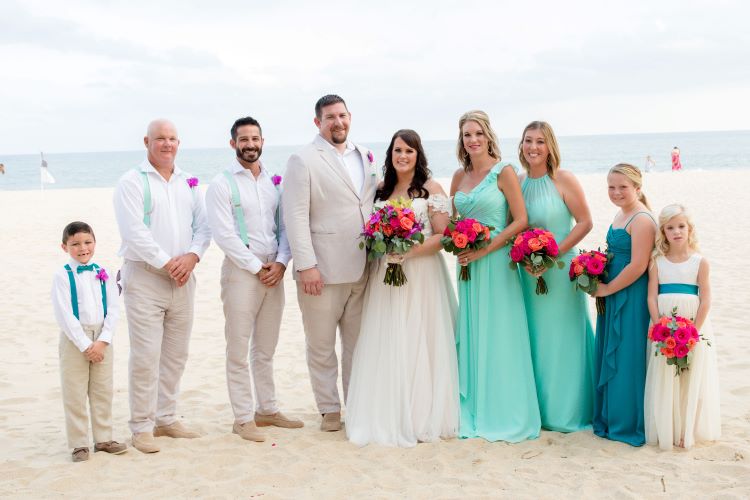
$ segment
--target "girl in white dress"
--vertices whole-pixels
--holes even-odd
[[[644,404],[646,440],[666,451],[672,449],[673,444],[688,449],[697,442],[718,440],[721,434],[718,373],[716,355],[716,342],[708,316],[710,305],[709,265],[707,259],[698,253],[697,240],[693,223],[684,206],[675,204],[664,207],[659,217],[659,230],[657,234],[655,256],[649,269],[649,284],[648,303],[652,324],[662,316],[669,316],[676,306],[676,314],[693,320],[702,338],[695,347],[688,369],[676,375],[675,366],[668,365],[662,355],[655,356],[653,344],[650,349]]]
[[[410,447],[416,444],[455,436],[458,425],[458,389],[454,326],[457,302],[446,265],[440,251],[440,238],[448,222],[450,203],[440,184],[429,178],[429,171],[419,135],[411,130],[399,130],[393,137],[386,155],[383,182],[376,192],[375,207],[380,209],[386,200],[411,199],[414,212],[424,226],[424,243],[415,245],[405,256],[402,266],[408,282],[401,286],[391,286],[383,283],[387,263],[385,259],[372,262],[364,303],[360,334],[353,357],[345,420],[348,439],[359,446],[374,443],[390,446]]]

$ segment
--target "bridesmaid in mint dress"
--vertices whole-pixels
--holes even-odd
[[[560,432],[573,432],[590,427],[593,410],[593,363],[594,335],[589,316],[587,296],[573,288],[568,276],[569,261],[578,253],[575,247],[592,228],[592,221],[583,190],[573,173],[559,168],[560,158],[559,148],[552,127],[547,122],[534,121],[525,128],[519,147],[519,158],[527,173],[521,183],[530,227],[542,227],[552,232],[559,246],[561,259],[566,264],[563,269],[554,268],[543,273],[549,289],[548,295],[536,295],[536,276],[525,270],[520,271],[528,324],[536,387],[543,428]]]
[[[490,126],[488,116],[479,110],[463,114],[459,122],[458,156],[464,168],[454,174],[451,187],[456,212],[462,216],[473,218],[494,228],[490,245],[481,250],[464,252],[458,255],[458,265],[469,265],[471,277],[469,281],[458,281],[459,308],[456,329],[459,375],[460,407],[461,412],[459,436],[463,438],[481,437],[490,441],[517,442],[538,437],[541,425],[530,352],[527,323],[518,273],[510,269],[506,245],[509,239],[526,227],[526,214],[516,172],[511,165],[499,166],[500,155],[496,137]],[[506,226],[509,210],[513,221]]]
[[[610,200],[620,209],[607,233],[608,251],[614,255],[608,265],[608,283],[599,285],[595,296],[606,297],[605,314],[597,318],[595,373],[595,399],[593,425],[594,433],[598,436],[638,446],[645,444],[644,413],[644,399],[647,362],[647,332],[650,318],[647,301],[648,276],[646,271],[654,245],[656,228],[645,197],[641,191],[642,177],[638,168],[628,164],[618,164],[610,170],[607,179]]]

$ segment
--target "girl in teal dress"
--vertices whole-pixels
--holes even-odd
[[[609,198],[620,209],[607,232],[608,252],[614,255],[607,265],[608,283],[599,285],[595,296],[606,297],[605,314],[598,316],[595,346],[595,387],[593,429],[597,436],[638,446],[645,444],[644,415],[644,398],[647,361],[647,334],[649,319],[647,299],[648,277],[646,272],[655,239],[655,224],[645,197],[641,191],[642,177],[638,168],[628,164],[618,164],[610,170],[607,178]]]
[[[593,362],[594,336],[588,312],[587,296],[572,288],[567,272],[571,259],[578,253],[575,247],[592,228],[592,221],[583,190],[573,173],[559,168],[560,158],[559,148],[552,127],[546,122],[534,121],[525,128],[519,147],[519,158],[527,173],[521,182],[530,227],[542,227],[552,232],[559,246],[560,258],[565,264],[563,270],[554,267],[543,274],[549,289],[548,295],[535,294],[537,275],[527,270],[521,270],[521,281],[526,310],[536,387],[543,428],[561,432],[573,432],[590,427],[593,410]]]
[[[472,111],[463,115],[459,122],[458,156],[464,168],[454,174],[451,186],[455,211],[462,216],[478,219],[481,223],[494,227],[491,243],[481,250],[461,252],[458,256],[458,265],[469,265],[471,280],[458,282],[459,308],[456,329],[459,375],[460,409],[460,438],[482,437],[490,441],[501,440],[515,442],[538,437],[541,424],[530,352],[527,323],[518,273],[509,268],[506,246],[509,240],[526,226],[527,219],[517,175],[511,165],[499,167],[500,155],[496,136],[490,127],[488,115],[480,111]],[[513,221],[506,225],[510,211]]]

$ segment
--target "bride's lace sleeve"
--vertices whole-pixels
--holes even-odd
[[[427,201],[429,206],[433,211],[437,211],[445,213],[450,215],[452,211],[449,198],[442,194],[434,194],[429,197]]]

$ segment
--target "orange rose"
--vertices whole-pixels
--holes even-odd
[[[474,231],[474,232],[478,233],[482,232],[482,226],[480,223],[476,222],[474,224],[473,222],[472,228]]]
[[[676,346],[676,341],[673,337],[669,337],[665,340],[665,344],[667,348],[672,349]]]
[[[545,245],[549,242],[549,238],[545,235],[542,235],[538,236],[539,241],[543,243]]]
[[[520,245],[523,241],[523,237],[520,235],[518,235],[514,241],[514,245]]]
[[[488,227],[484,227],[484,234],[486,239],[489,239],[490,237],[490,231]]]
[[[532,238],[527,241],[528,245],[532,252],[537,251],[543,248],[543,244],[540,242],[538,238]]]
[[[660,318],[659,323],[663,326],[667,326],[670,320],[667,316]]]
[[[573,267],[574,272],[576,276],[580,275],[582,274],[584,270],[584,266],[579,263],[576,262]]]
[[[464,248],[467,246],[468,242],[468,237],[462,233],[454,232],[452,236],[453,241],[456,247],[460,248]]]
[[[399,221],[401,227],[406,230],[411,230],[413,226],[414,223],[415,222],[406,217],[401,217]]]
[[[598,253],[593,255],[594,258],[602,262],[606,262],[606,257]]]
[[[386,224],[388,225],[383,225],[383,231],[384,235],[388,236],[392,235],[393,231],[393,229],[390,224]]]
[[[542,235],[549,239],[554,239],[554,237],[553,233],[547,231]]]

